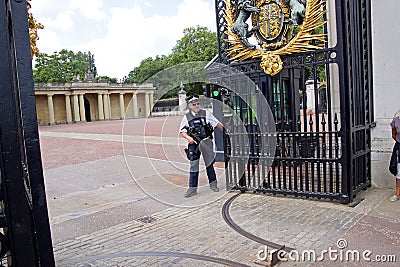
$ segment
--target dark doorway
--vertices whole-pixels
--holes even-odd
[[[84,97],[84,102],[85,114],[85,118],[87,122],[91,122],[90,104],[90,102],[85,98]]]

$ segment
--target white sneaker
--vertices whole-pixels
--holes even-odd
[[[393,202],[394,202],[400,199],[400,197],[396,195],[392,195],[394,196],[390,197],[390,201]]]

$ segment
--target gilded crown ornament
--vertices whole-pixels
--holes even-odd
[[[324,0],[235,0],[225,0],[226,4],[225,17],[228,39],[224,40],[230,44],[227,53],[232,61],[243,61],[253,59],[261,59],[260,65],[264,72],[272,76],[280,72],[283,68],[283,64],[281,56],[297,53],[313,51],[324,47],[326,35],[317,33],[315,31],[326,23],[324,16],[326,12]],[[248,39],[254,36],[258,44],[252,44]],[[252,28],[250,30],[247,21],[251,17]]]

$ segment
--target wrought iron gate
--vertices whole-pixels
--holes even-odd
[[[30,44],[28,30],[27,3],[23,0],[0,0],[0,153],[0,177],[1,181],[0,204],[0,219],[1,263],[5,266],[54,266],[54,261],[48,215],[40,151],[33,86]]]
[[[226,15],[227,6],[236,3],[228,0],[216,0],[217,22],[217,29],[219,44],[219,61],[247,75],[257,86],[269,103],[275,119],[277,134],[277,143],[272,165],[264,164],[269,160],[269,156],[263,153],[262,135],[258,130],[257,122],[252,121],[252,116],[243,116],[250,110],[257,112],[257,105],[244,106],[239,99],[231,99],[235,112],[242,118],[248,132],[250,147],[250,156],[247,162],[228,155],[227,169],[236,171],[227,171],[227,183],[230,188],[243,190],[338,200],[344,203],[352,202],[355,194],[371,184],[371,128],[374,127],[372,89],[371,24],[371,0],[354,1],[348,0],[338,0],[329,5],[336,10],[336,31],[328,31],[328,25],[323,25],[326,36],[325,49],[282,56],[283,70],[275,76],[267,75],[260,66],[260,60],[236,62],[231,61],[228,51],[232,44],[228,41]],[[227,151],[236,144],[234,131],[226,145]],[[336,43],[329,39],[333,36],[337,36]]]

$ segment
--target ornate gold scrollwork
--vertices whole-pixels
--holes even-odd
[[[283,68],[283,64],[281,59],[280,56],[269,52],[267,52],[262,55],[260,66],[264,71],[264,72],[272,76],[273,76],[280,72]]]
[[[39,40],[39,35],[38,37],[37,30],[40,29],[44,29],[44,26],[36,21],[31,12],[29,12],[29,10],[31,7],[30,0],[27,0],[28,21],[29,30],[30,42],[31,54],[32,60],[34,56],[39,56],[39,50],[36,44],[36,41]]]
[[[243,38],[239,38],[236,31],[232,31],[236,19],[235,14],[239,13],[240,9],[244,4],[235,6],[231,4],[231,0],[225,0],[226,4],[225,15],[228,39],[224,40],[230,44],[227,54],[232,61],[243,61],[253,59],[261,59],[260,65],[265,72],[272,76],[280,72],[283,68],[283,63],[280,57],[289,54],[313,51],[324,47],[326,35],[315,33],[316,29],[322,26],[327,22],[323,17],[326,12],[325,5],[325,1],[317,0],[304,0],[304,5],[298,0],[256,0],[253,6],[261,11],[252,13],[252,21],[254,29],[254,34],[258,41],[258,47],[250,49],[249,45],[244,45]],[[295,12],[299,7],[303,9],[303,15]],[[239,3],[247,1],[245,0],[239,0]]]

